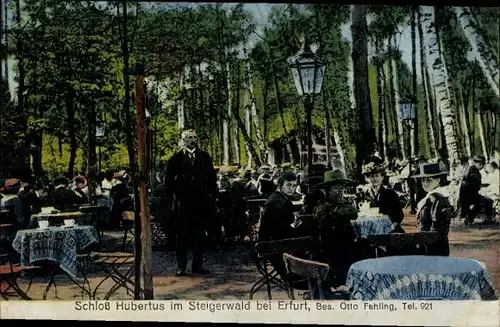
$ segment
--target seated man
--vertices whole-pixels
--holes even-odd
[[[279,178],[278,185],[278,190],[272,193],[265,205],[264,212],[261,220],[259,232],[259,241],[281,240],[296,237],[296,230],[290,225],[295,221],[291,199],[297,186],[297,178],[295,173],[291,172],[286,172]],[[277,255],[269,260],[280,276],[284,279],[286,278],[286,268],[283,259],[281,255]]]
[[[320,246],[320,253],[316,259],[328,263],[332,269],[330,280],[331,285],[336,287],[345,284],[348,270],[351,264],[356,261],[357,256],[357,249],[355,241],[356,237],[352,228],[351,221],[357,219],[357,210],[355,206],[348,198],[344,197],[344,191],[346,187],[354,186],[355,182],[347,179],[342,170],[326,171],[324,182],[318,185],[318,189],[323,189],[326,193],[325,198],[321,200],[315,209],[313,215],[317,228]]]

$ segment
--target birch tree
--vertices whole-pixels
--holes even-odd
[[[442,120],[449,160],[450,169],[455,167],[460,163],[458,150],[457,137],[455,129],[455,114],[452,107],[449,89],[448,88],[448,79],[446,67],[440,48],[440,43],[438,30],[435,24],[435,20],[434,7],[429,7],[424,11],[423,18],[423,25],[426,35],[428,36],[426,44],[426,51],[427,57],[431,64],[434,86],[436,93],[436,99]]]
[[[481,35],[481,34],[476,31],[477,25],[469,7],[455,7],[455,12],[466,37],[468,38],[469,43],[472,48],[472,52],[479,64],[490,86],[495,93],[497,97],[500,97],[499,87],[500,69],[498,62],[493,53],[491,53],[490,49]]]

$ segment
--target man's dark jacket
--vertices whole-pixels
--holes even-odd
[[[294,228],[290,226],[294,221],[293,206],[292,202],[283,194],[279,191],[275,191],[269,198],[265,205],[264,212],[261,221],[259,232],[259,241],[277,240],[290,238],[295,236]]]
[[[195,157],[193,163],[184,149],[177,152],[168,160],[165,178],[165,189],[167,201],[173,201],[176,215],[182,221],[186,223],[189,221],[199,221],[204,212],[208,214],[207,210],[212,208],[217,191],[216,176],[211,157],[207,152],[197,148],[195,151]]]

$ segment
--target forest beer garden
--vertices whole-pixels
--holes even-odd
[[[56,177],[63,174],[71,178],[82,174],[93,180],[100,171],[132,170],[136,189],[136,207],[142,208],[143,217],[136,219],[136,229],[149,233],[147,184],[164,171],[166,161],[178,150],[180,131],[189,128],[196,130],[202,148],[210,154],[216,166],[238,165],[243,169],[254,170],[263,165],[289,164],[311,171],[313,164],[341,162],[351,179],[361,180],[362,161],[375,152],[387,164],[396,162],[416,166],[419,158],[445,161],[452,177],[463,159],[479,154],[489,161],[500,160],[500,121],[498,8],[460,7],[293,4],[203,4],[133,1],[85,1],[3,0],[0,7],[1,35],[1,77],[0,178],[25,175]],[[153,298],[151,267],[151,241],[142,241],[142,257],[145,298]],[[314,86],[301,84],[306,75],[299,64],[306,57],[312,61]],[[135,250],[141,249],[141,241],[138,237]]]

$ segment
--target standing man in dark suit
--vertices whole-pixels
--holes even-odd
[[[174,201],[168,208],[173,208],[176,225],[176,249],[178,269],[175,276],[186,276],[187,256],[188,249],[193,252],[192,273],[197,274],[209,274],[210,272],[203,268],[203,250],[206,232],[210,222],[217,190],[216,176],[211,157],[208,153],[198,148],[197,143],[198,139],[195,130],[184,130],[181,136],[182,142],[182,148],[169,159],[167,166],[165,178],[165,186],[167,201]]]

